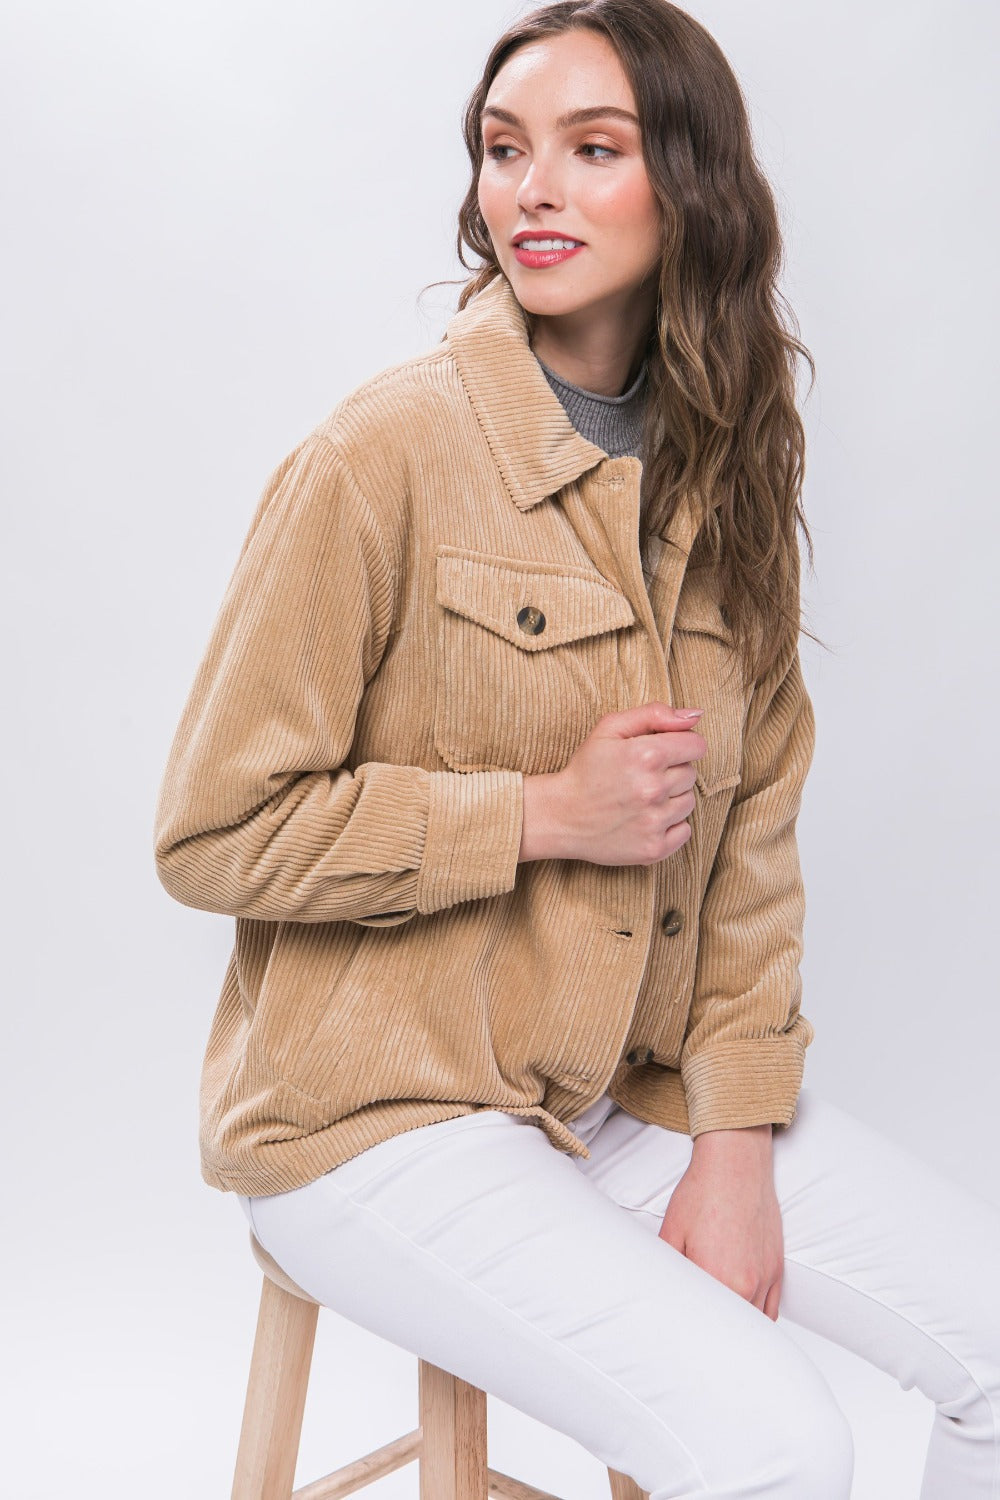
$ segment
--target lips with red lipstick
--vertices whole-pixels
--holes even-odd
[[[585,243],[567,235],[545,230],[519,231],[511,240],[518,262],[530,268],[542,268],[560,263],[579,253],[585,247]]]

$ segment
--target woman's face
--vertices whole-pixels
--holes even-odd
[[[589,310],[632,312],[638,302],[654,301],[663,246],[660,215],[646,172],[633,92],[616,52],[604,37],[588,29],[577,29],[522,46],[502,65],[489,89],[482,115],[484,155],[478,188],[479,203],[499,263],[523,308],[540,316],[557,317]],[[581,248],[532,252],[513,243],[529,231],[540,239],[568,239]]]

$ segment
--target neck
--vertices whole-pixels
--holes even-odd
[[[572,384],[595,394],[615,397],[628,390],[634,383],[642,366],[656,304],[657,289],[654,284],[641,295],[633,294],[625,305],[617,298],[570,313],[558,315],[530,314],[530,345],[537,358],[550,370]]]

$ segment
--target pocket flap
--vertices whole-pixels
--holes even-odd
[[[724,621],[718,600],[707,574],[696,570],[685,575],[677,603],[674,619],[674,629],[699,632],[713,636],[731,645],[735,642],[731,629]]]
[[[635,614],[626,596],[595,571],[567,564],[551,564],[507,557],[441,544],[436,553],[436,602],[492,631],[523,650],[536,651],[634,624]]]

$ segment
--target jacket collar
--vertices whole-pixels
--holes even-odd
[[[610,462],[606,452],[576,431],[530,348],[526,318],[507,278],[501,272],[449,321],[445,335],[466,391],[499,470],[515,504],[523,511],[603,461]]]
[[[507,278],[501,272],[448,322],[444,336],[496,463],[514,503],[524,511],[600,464],[608,465],[602,477],[624,479],[637,460],[628,456],[614,459],[576,430],[549,384],[529,344],[526,318]],[[690,552],[699,524],[688,498],[684,496],[662,537],[685,554]]]

